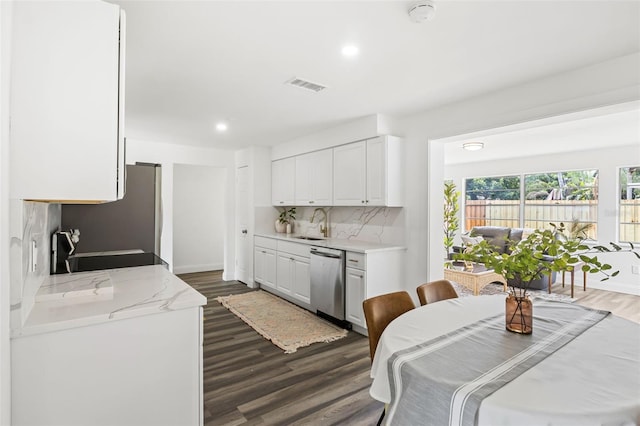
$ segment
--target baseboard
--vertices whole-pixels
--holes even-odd
[[[589,280],[587,282],[587,289],[592,288],[603,290],[640,296],[640,286],[637,284],[633,284],[608,280],[609,281]],[[582,283],[576,285],[576,289],[581,290]]]
[[[181,274],[198,272],[213,271],[220,270],[224,269],[224,265],[221,263],[217,264],[209,264],[193,265],[173,266],[173,274]]]

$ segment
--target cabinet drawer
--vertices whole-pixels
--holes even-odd
[[[277,240],[274,239],[257,236],[254,237],[254,242],[255,246],[263,247],[265,248],[274,249],[275,251],[277,244]]]
[[[277,240],[277,252],[284,252],[296,255],[307,258],[311,257],[310,256],[310,245],[301,243],[296,243],[285,241]]]
[[[346,255],[346,267],[364,270],[366,266],[365,261],[365,253],[347,252]]]

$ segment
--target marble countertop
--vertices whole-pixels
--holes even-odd
[[[169,271],[161,265],[146,266],[49,276],[42,285],[35,303],[29,315],[21,328],[11,330],[11,337],[17,337],[55,331],[145,315],[206,305],[208,301],[205,297]]]
[[[407,248],[403,246],[382,244],[354,240],[330,238],[325,238],[318,240],[309,240],[300,238],[302,235],[294,234],[286,234],[271,232],[267,232],[265,233],[255,233],[255,236],[271,238],[316,246],[320,246],[348,251],[363,253],[367,253],[380,251],[397,250],[403,250]]]

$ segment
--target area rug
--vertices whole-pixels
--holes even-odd
[[[570,302],[571,303],[578,299],[572,298],[568,295],[553,293],[549,294],[546,290],[527,290],[528,293],[532,299],[538,298],[539,299],[554,301]],[[491,283],[481,289],[480,295],[484,295],[507,294],[507,293],[503,291],[503,285],[500,283]],[[452,281],[452,283],[460,297],[473,296],[473,291],[462,285]]]
[[[313,343],[334,341],[345,337],[348,332],[320,318],[312,313],[267,292],[260,290],[241,294],[218,297],[216,300],[245,322],[260,334],[287,353],[295,353],[298,348],[308,346]]]

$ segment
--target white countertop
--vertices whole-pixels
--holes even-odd
[[[407,248],[403,246],[382,244],[353,240],[329,238],[317,240],[310,240],[299,238],[303,235],[293,234],[287,234],[271,232],[266,233],[255,233],[255,236],[271,238],[316,246],[320,246],[348,251],[363,253],[367,253],[380,251],[397,250],[403,250]]]
[[[169,271],[161,265],[146,266],[49,276],[42,285],[41,292],[47,296],[38,299],[22,327],[11,331],[12,338],[72,328],[139,316],[206,305],[208,301],[205,297]]]

